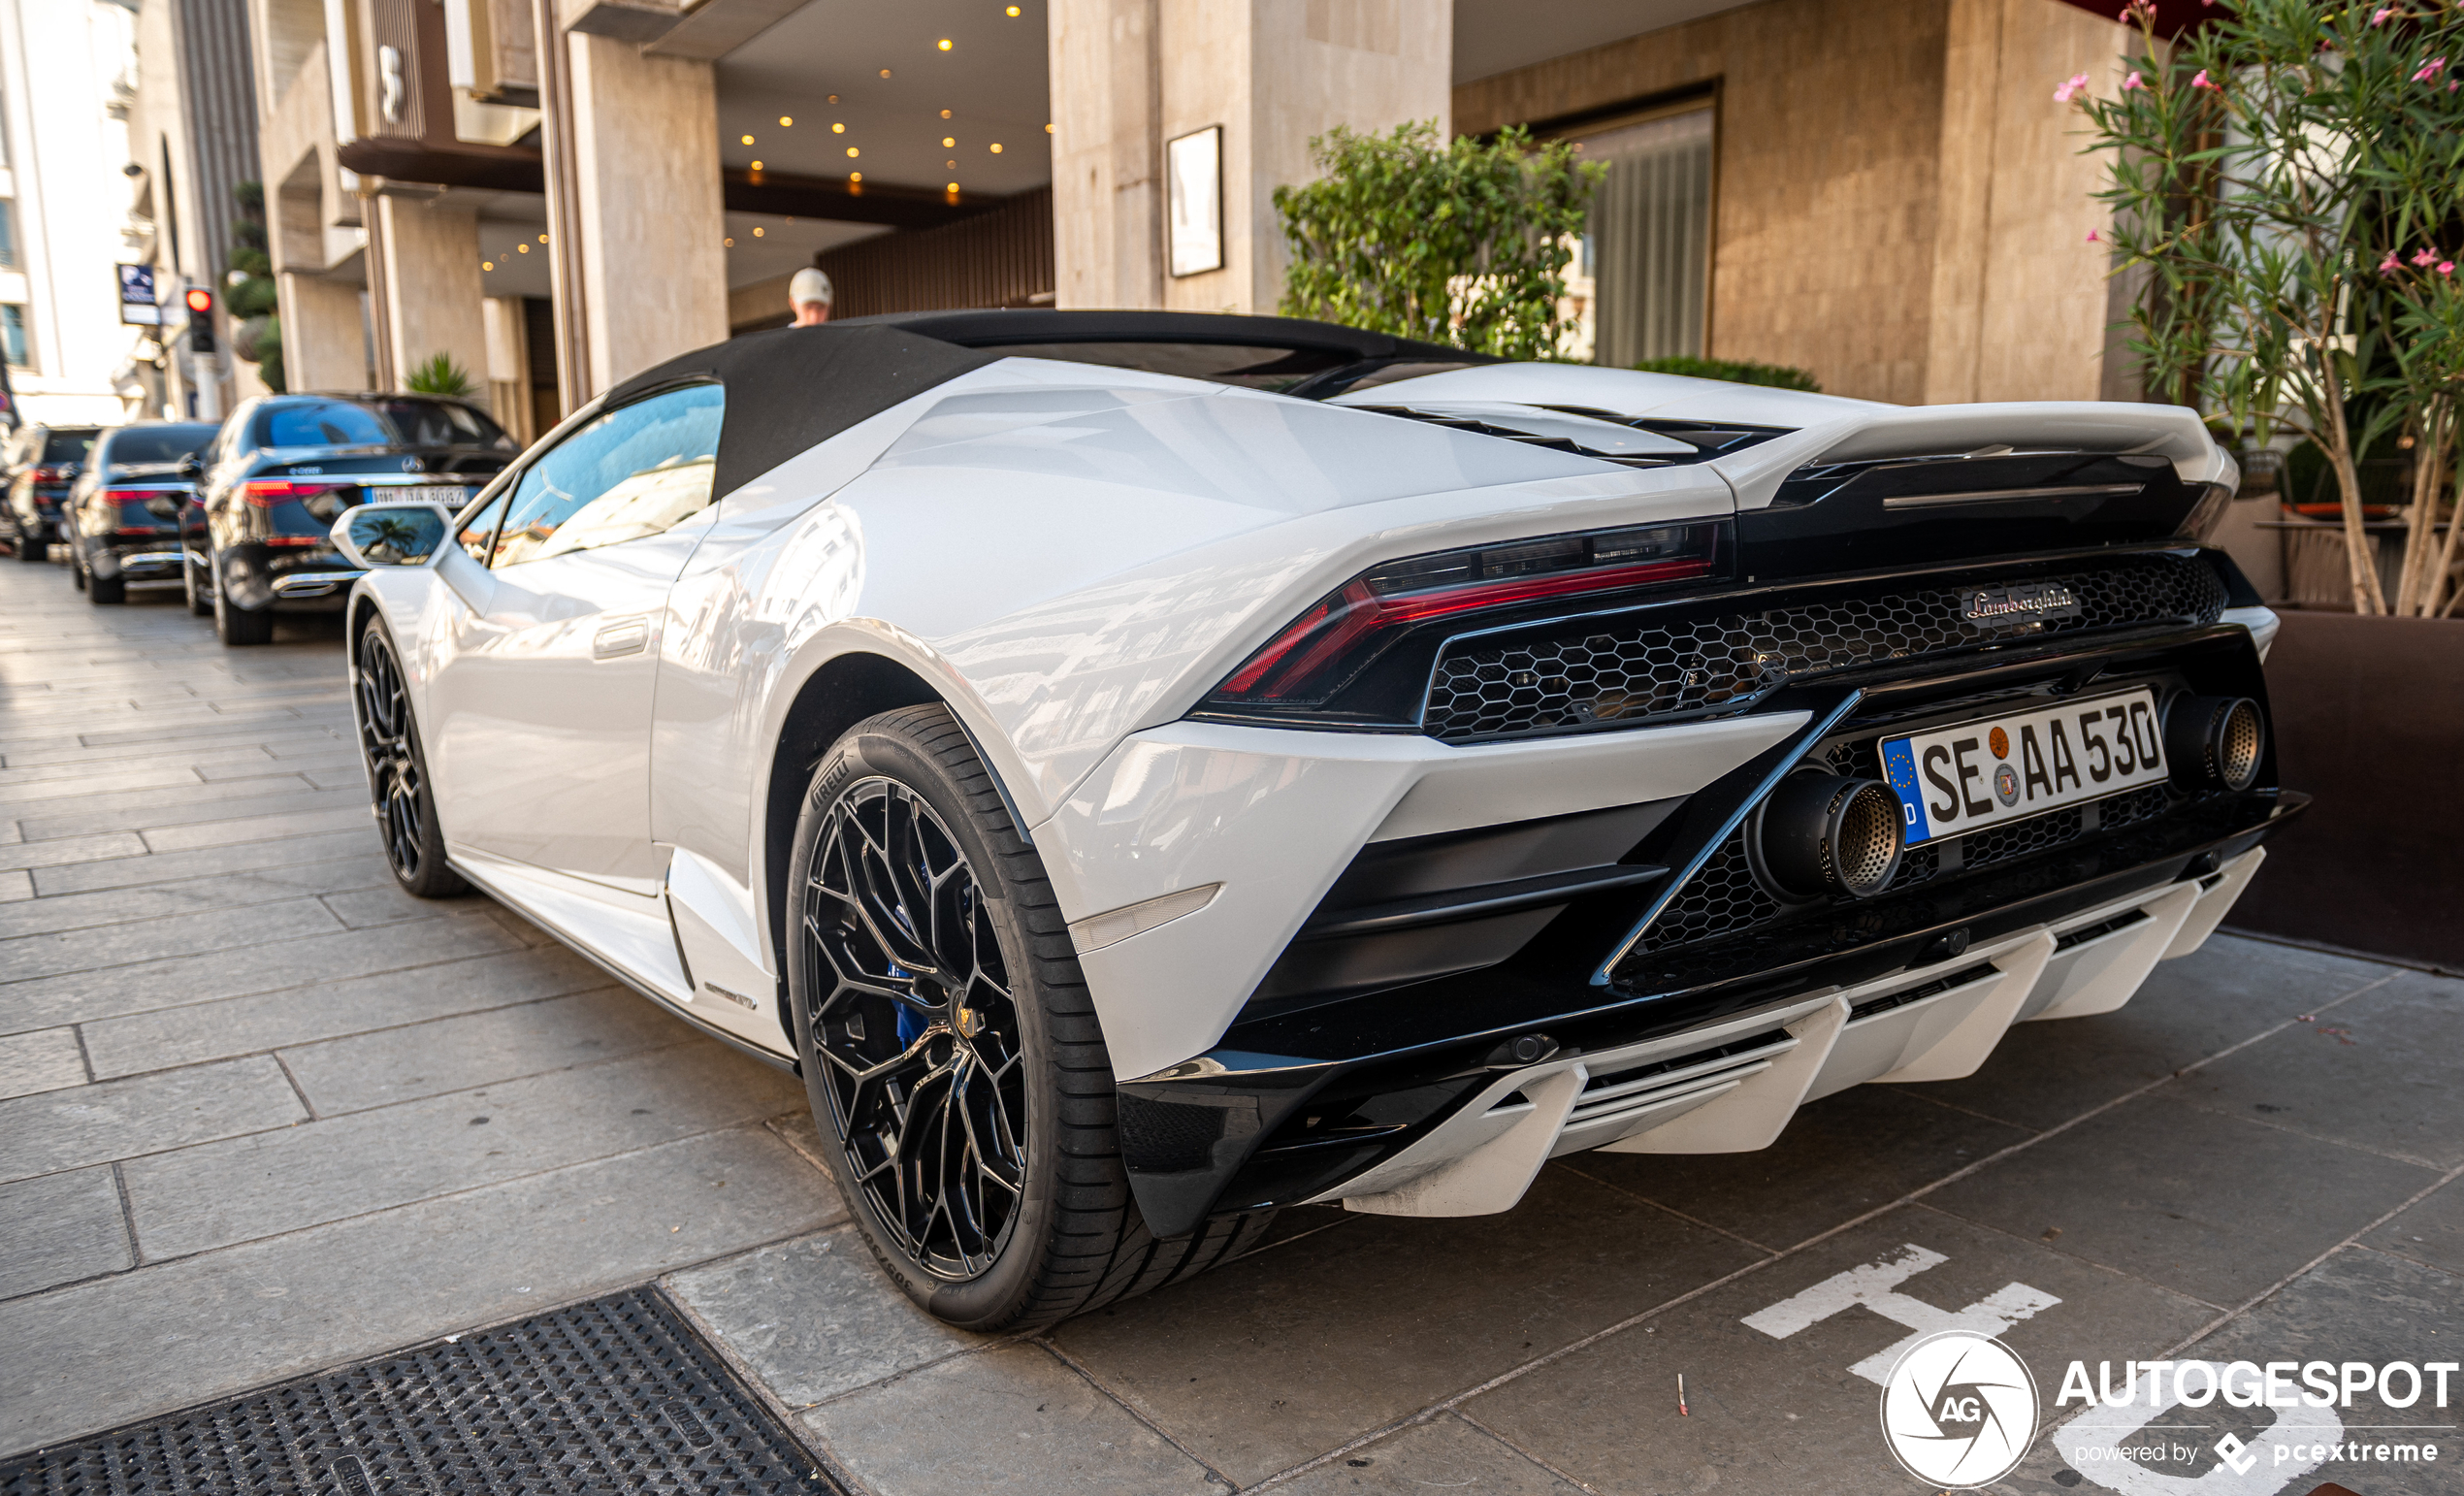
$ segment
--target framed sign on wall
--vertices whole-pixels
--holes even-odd
[[[1221,125],[1215,125],[1171,140],[1166,144],[1168,190],[1168,250],[1170,274],[1177,278],[1223,268]]]

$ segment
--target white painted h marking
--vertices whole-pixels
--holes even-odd
[[[1911,1330],[1911,1334],[1849,1368],[1852,1373],[1880,1385],[1898,1357],[1923,1337],[1945,1330],[1961,1330],[1987,1337],[1997,1336],[2008,1327],[2060,1302],[2057,1296],[2012,1282],[1981,1301],[1957,1311],[1946,1311],[1898,1291],[1898,1285],[1916,1274],[1949,1260],[1943,1254],[1907,1243],[1895,1257],[1846,1270],[1743,1318],[1743,1323],[1774,1338],[1786,1339],[1857,1304]]]

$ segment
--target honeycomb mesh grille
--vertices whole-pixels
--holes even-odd
[[[1747,704],[1793,677],[1980,646],[2017,636],[2010,628],[1962,618],[1962,587],[1892,588],[1767,608],[1570,630],[1561,635],[1493,644],[1469,641],[1448,650],[1437,664],[1422,726],[1428,735],[1456,742],[1568,731],[1608,723],[1635,725]],[[2226,596],[2213,569],[2195,557],[2159,554],[2124,558],[2111,565],[2039,577],[2068,587],[2079,602],[2076,616],[2043,621],[2038,633],[2050,634],[2164,623],[2206,624],[2221,615]]]
[[[515,1324],[318,1375],[0,1464],[0,1496],[118,1496],[122,1493],[522,1493],[527,1496],[653,1491],[765,1496],[834,1491],[811,1459],[730,1375],[654,1289],[641,1288],[527,1319]]]
[[[2006,862],[2065,845],[2091,830],[2085,812],[2091,807],[2098,813],[2094,830],[2111,831],[2145,823],[2165,814],[2173,802],[2166,785],[2155,784],[2087,806],[2063,808],[2007,827],[1908,847],[1884,892],[1897,892],[1945,875],[1941,866],[1945,844],[1957,845],[1961,854],[1957,873]],[[1766,891],[1749,866],[1745,828],[1741,827],[1663,909],[1634,947],[1637,952],[1654,952],[1714,940],[1773,923],[1794,910]],[[1844,768],[1864,743],[1833,748],[1828,757]],[[1833,905],[1827,899],[1801,908],[1826,912]]]

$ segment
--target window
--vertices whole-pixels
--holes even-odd
[[[18,263],[15,232],[15,206],[12,200],[0,199],[0,268],[16,268]]]
[[[724,405],[723,387],[703,383],[670,391],[603,413],[533,462],[514,488],[493,564],[505,567],[658,535],[704,508],[710,501]]]
[[[60,466],[83,463],[100,432],[99,428],[64,428],[50,431],[46,439],[40,462],[46,466]]]
[[[7,365],[22,368],[31,368],[25,309],[22,305],[0,305],[0,353],[4,353]]]
[[[484,566],[488,563],[498,525],[505,508],[508,491],[500,491],[487,504],[460,529],[456,537],[457,542],[475,561]]]
[[[492,419],[456,402],[395,398],[362,402],[326,400],[276,403],[267,407],[257,444],[267,446],[384,445],[417,447],[478,446],[510,450],[515,444]]]
[[[1570,356],[1614,367],[1629,367],[1656,357],[1704,354],[1711,243],[1713,109],[1700,107],[1578,137],[1584,160],[1605,163],[1609,169],[1594,199],[1588,232],[1569,277],[1571,297],[1579,303],[1577,341]]]
[[[200,450],[215,436],[216,427],[202,424],[169,424],[127,427],[114,431],[109,436],[106,461],[113,465],[174,464]]]

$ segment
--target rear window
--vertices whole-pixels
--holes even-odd
[[[54,430],[49,433],[40,462],[46,466],[50,466],[83,462],[99,432],[94,429],[80,430]]]
[[[174,463],[201,450],[212,439],[217,428],[204,423],[125,428],[111,434],[106,442],[106,461],[123,465]]]
[[[269,446],[351,445],[434,446],[485,446],[512,450],[515,443],[493,420],[471,408],[453,402],[397,398],[366,402],[325,401],[273,405],[265,411],[258,444]]]

